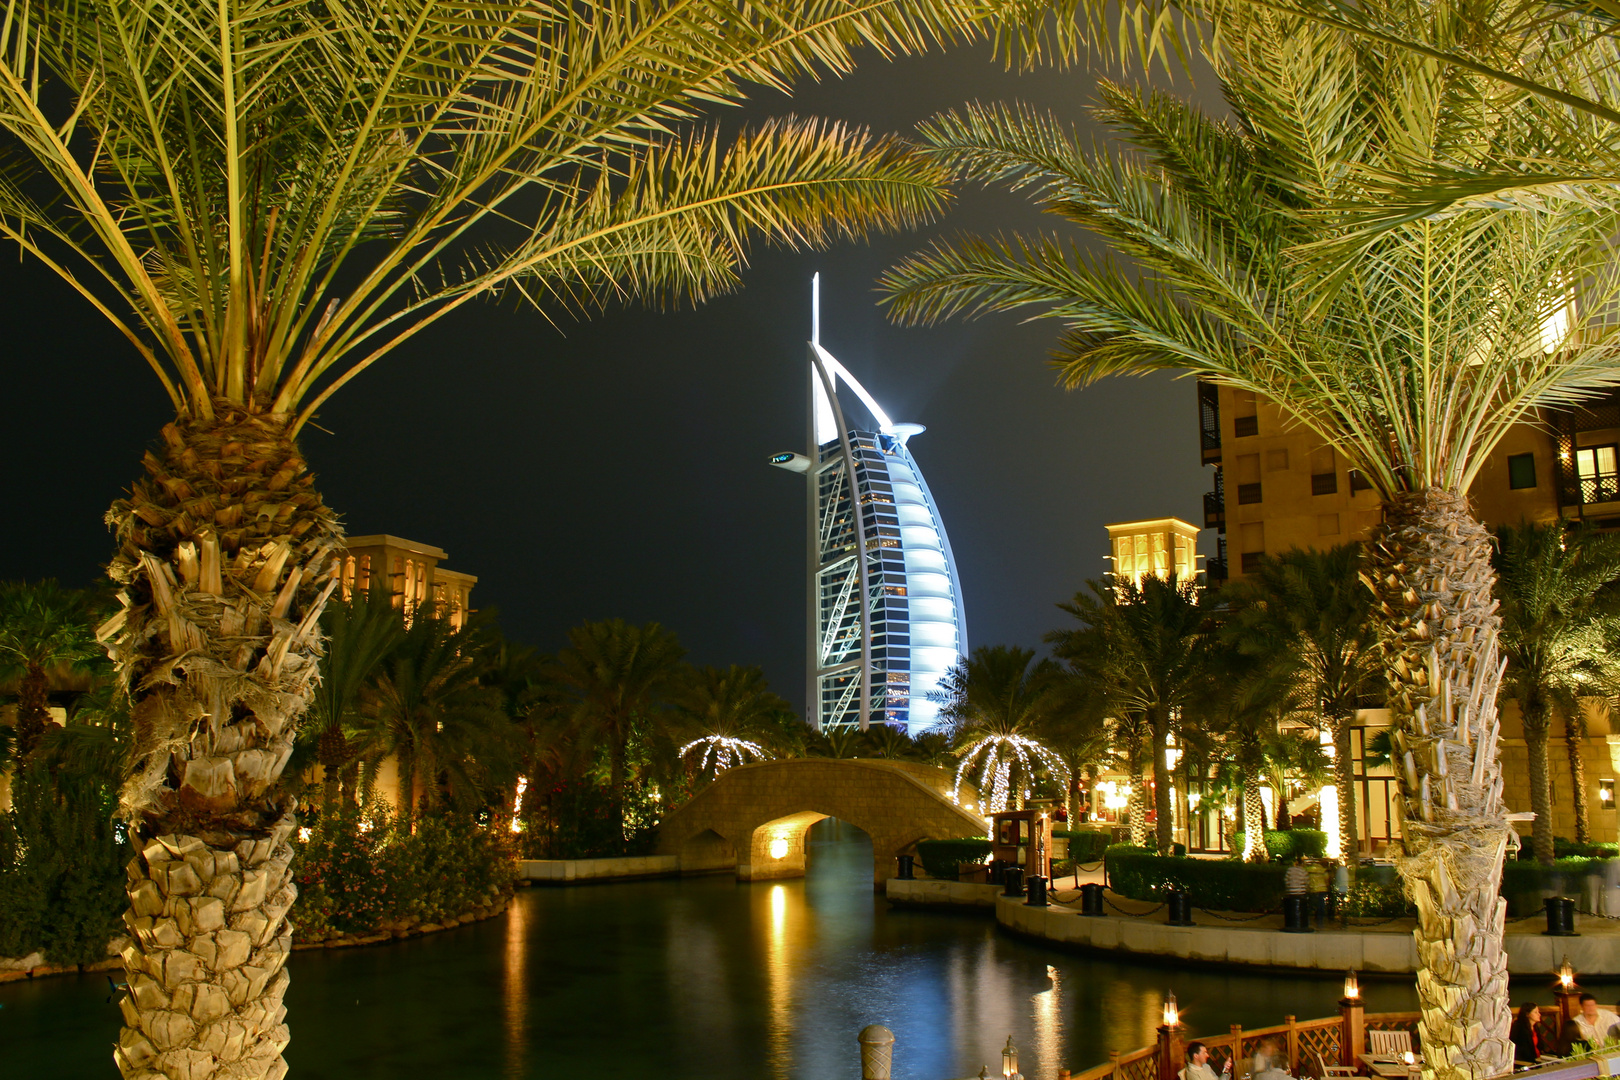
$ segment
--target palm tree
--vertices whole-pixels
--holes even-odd
[[[226,892],[271,875],[257,912],[275,931],[254,936],[252,1003],[230,999],[235,1015],[180,1032],[144,990],[117,1052],[125,1076],[180,1070],[198,1053],[246,1078],[278,1073],[287,1032],[281,1016],[293,803],[276,786],[317,677],[320,610],[337,584],[330,561],[341,535],[295,440],[329,397],[414,335],[478,298],[511,297],[558,311],[588,311],[622,298],[699,299],[734,286],[747,246],[756,239],[801,246],[907,226],[933,215],[945,197],[939,171],[896,140],[818,120],[782,119],[729,135],[695,122],[700,110],[818,71],[846,72],[862,45],[890,55],[976,32],[980,6],[948,0],[727,3],[541,5],[515,0],[413,0],[335,4],[96,0],[67,4],[8,0],[0,27],[0,122],[11,142],[0,168],[0,236],[66,282],[121,333],[167,394],[176,415],[143,461],[144,475],[109,512],[119,545],[109,571],[125,592],[125,608],[104,630],[139,719],[138,766],[121,798],[151,861],[206,849]],[[133,944],[132,987],[195,941],[179,928]],[[130,896],[162,894],[163,872],[140,870]],[[235,980],[204,966],[190,982],[221,992]],[[242,1038],[218,1034],[225,1022],[247,1025]],[[254,854],[248,867],[232,861],[244,842]]]
[[[676,680],[669,696],[677,718],[676,735],[682,742],[675,755],[700,775],[711,778],[727,768],[750,759],[766,760],[792,746],[796,721],[787,702],[770,689],[761,668],[732,665],[725,669],[706,667],[689,669]]]
[[[1060,668],[1052,659],[1035,660],[1035,651],[1018,646],[981,646],[949,670],[929,699],[941,703],[940,717],[950,728],[958,763],[952,792],[959,791],[963,781],[977,767],[981,808],[993,812],[1024,804],[1024,799],[1034,791],[1044,775],[1066,786],[1068,777],[1061,758],[1037,737],[1053,700],[1052,693]]]
[[[32,583],[22,581],[0,582],[0,679],[19,676],[14,753],[19,760],[33,755],[51,721],[48,705],[51,669],[61,665],[81,665],[99,651],[91,631],[92,613],[82,593],[62,588],[55,580]]]
[[[407,631],[400,611],[393,608],[392,595],[379,587],[368,594],[356,593],[351,599],[328,603],[321,615],[321,627],[327,638],[320,683],[311,699],[309,729],[316,741],[316,757],[323,770],[323,811],[331,811],[338,804],[343,774],[353,767],[360,753],[343,729],[354,724],[361,694],[379,666],[399,644]]]
[[[1562,523],[1527,523],[1498,529],[1495,562],[1502,621],[1501,646],[1508,663],[1503,694],[1518,702],[1526,741],[1531,795],[1533,849],[1538,860],[1549,864],[1554,858],[1551,787],[1548,760],[1548,745],[1553,711],[1561,711],[1565,717],[1578,841],[1587,842],[1585,772],[1580,755],[1585,730],[1578,697],[1589,696],[1620,681],[1620,660],[1610,650],[1620,630],[1620,619],[1602,603],[1604,593],[1620,576],[1620,537],[1584,530],[1571,533]]]
[[[1345,455],[1383,497],[1386,518],[1369,545],[1366,567],[1396,734],[1404,820],[1403,878],[1418,909],[1425,1068],[1446,1080],[1506,1071],[1511,1061],[1497,881],[1509,838],[1497,759],[1498,621],[1491,596],[1490,536],[1470,514],[1465,492],[1505,432],[1541,406],[1567,403],[1619,380],[1613,323],[1599,317],[1617,291],[1617,267],[1606,244],[1620,218],[1598,199],[1550,199],[1511,215],[1471,209],[1408,218],[1367,240],[1337,220],[1342,206],[1363,204],[1382,178],[1424,168],[1489,170],[1496,146],[1533,156],[1561,125],[1542,122],[1549,105],[1498,94],[1489,78],[1428,58],[1353,42],[1311,21],[1229,4],[1217,26],[1228,51],[1213,57],[1235,120],[1222,123],[1164,95],[1105,86],[1103,115],[1136,150],[1084,151],[1058,123],[1026,112],[976,107],[930,121],[922,135],[938,157],[961,175],[1033,188],[1052,209],[1136,261],[1139,273],[1072,253],[1060,240],[970,240],[913,257],[885,279],[897,314],[917,319],[1038,304],[1068,327],[1057,360],[1070,387],[1111,375],[1174,369],[1261,395]],[[1360,246],[1331,278],[1301,269],[1292,248],[1351,240]],[[1410,38],[1450,29],[1405,5]]]
[[[556,655],[556,676],[571,698],[566,708],[567,724],[587,743],[605,747],[609,768],[610,794],[614,819],[622,836],[624,825],[624,798],[629,754],[632,744],[651,735],[662,719],[663,695],[674,688],[685,651],[674,635],[655,622],[637,626],[618,619],[583,624],[569,632],[569,646]]]
[[[1345,858],[1354,859],[1359,849],[1359,831],[1356,825],[1351,732],[1359,701],[1372,687],[1377,672],[1371,616],[1371,596],[1358,578],[1362,559],[1359,545],[1345,544],[1323,551],[1292,549],[1275,558],[1263,558],[1257,571],[1223,589],[1222,598],[1233,609],[1225,630],[1239,649],[1262,655],[1294,670],[1321,726],[1332,734],[1339,813],[1340,846]]]
[[[515,733],[504,712],[498,692],[482,684],[481,649],[485,642],[476,623],[458,629],[446,618],[422,608],[414,612],[406,626],[402,610],[390,611],[402,627],[394,645],[380,662],[364,693],[355,724],[359,755],[375,765],[394,755],[398,770],[398,812],[408,831],[420,810],[430,812],[442,805],[441,787],[458,809],[470,810],[507,785],[515,757]]]
[[[1151,746],[1155,780],[1156,843],[1160,854],[1170,854],[1173,843],[1169,742],[1203,669],[1209,612],[1202,606],[1196,585],[1148,575],[1137,585],[1121,577],[1109,583],[1088,582],[1089,590],[1058,606],[1081,622],[1081,628],[1048,633],[1055,654],[1100,689],[1115,717],[1140,717]],[[1133,778],[1133,793],[1140,786]]]

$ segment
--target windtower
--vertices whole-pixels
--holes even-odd
[[[920,424],[894,423],[862,385],[819,342],[819,277],[812,278],[812,334],[808,344],[807,451],[774,453],[769,463],[804,476],[807,482],[807,719],[819,731],[884,723],[918,734],[937,724],[939,705],[926,697],[968,649],[956,564],[935,502],[907,443],[926,429]]]

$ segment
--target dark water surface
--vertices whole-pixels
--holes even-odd
[[[580,1077],[656,1077],[660,1080],[854,1080],[860,1076],[855,1033],[876,1021],[896,1031],[896,1080],[945,1080],[999,1071],[999,1050],[1011,1033],[1030,1080],[1053,1080],[1060,1065],[1078,1070],[1151,1040],[1165,991],[1173,988],[1194,1034],[1332,1014],[1341,990],[1340,981],[1213,973],[1115,962],[1051,950],[998,933],[989,917],[892,909],[870,891],[871,844],[860,831],[826,820],[812,831],[810,876],[780,883],[739,884],[726,876],[524,891],[506,916],[425,938],[378,947],[294,953],[287,1004],[294,1037],[287,1054],[294,1080],[361,1080],[427,1077],[437,1080],[547,1080]],[[0,985],[0,1077],[116,1077],[110,1051],[120,1020],[102,975]],[[1411,983],[1363,982],[1373,1011],[1415,1008]]]

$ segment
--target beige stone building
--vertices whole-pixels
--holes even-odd
[[[1251,393],[1201,382],[1198,389],[1202,461],[1213,468],[1213,488],[1205,497],[1205,527],[1217,530],[1217,554],[1206,564],[1211,583],[1248,574],[1262,555],[1362,540],[1381,519],[1380,499],[1343,459],[1305,427],[1289,423],[1275,405]],[[1562,519],[1584,519],[1604,528],[1620,527],[1620,392],[1613,392],[1582,409],[1542,411],[1534,423],[1517,424],[1484,464],[1469,494],[1476,513],[1488,525]],[[1620,772],[1620,735],[1612,733],[1610,703],[1593,699],[1587,707],[1587,735],[1582,748],[1588,787],[1591,836],[1600,842],[1617,839],[1614,783]],[[1382,709],[1367,709],[1354,741],[1359,777],[1358,819],[1368,846],[1377,849],[1391,838],[1394,780],[1387,769],[1364,766],[1364,742],[1388,721]],[[1501,750],[1507,802],[1512,810],[1529,810],[1526,746],[1516,707],[1504,702]],[[1574,836],[1572,784],[1559,717],[1549,752],[1555,835]]]
[[[411,610],[427,602],[446,611],[453,625],[459,628],[472,610],[471,593],[478,580],[476,576],[447,569],[439,564],[448,557],[446,552],[434,546],[385,534],[348,537],[341,573],[341,592],[346,599],[356,591],[367,592],[377,585],[387,586],[397,605]]]

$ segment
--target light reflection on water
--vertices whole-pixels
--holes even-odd
[[[848,1080],[859,1077],[858,1030],[882,1022],[896,1031],[895,1080],[943,1080],[999,1071],[999,1051],[1010,1033],[1020,1050],[1021,1068],[1033,1080],[1053,1080],[1060,1065],[1077,1070],[1152,1040],[1164,992],[1174,988],[1193,1035],[1335,1012],[1339,981],[1207,973],[1138,966],[1054,951],[997,932],[983,915],[891,909],[871,892],[871,847],[859,830],[824,821],[811,834],[811,874],[805,879],[741,885],[724,876],[525,891],[507,916],[425,938],[374,948],[300,952],[291,959],[289,1080],[384,1080],[420,1076],[444,1080],[549,1080],[569,1076],[657,1076],[662,1080]],[[8,1074],[116,1079],[110,1052],[119,1021],[101,976],[0,984],[0,1042]],[[1410,985],[1364,981],[1372,1010],[1412,1008]]]

